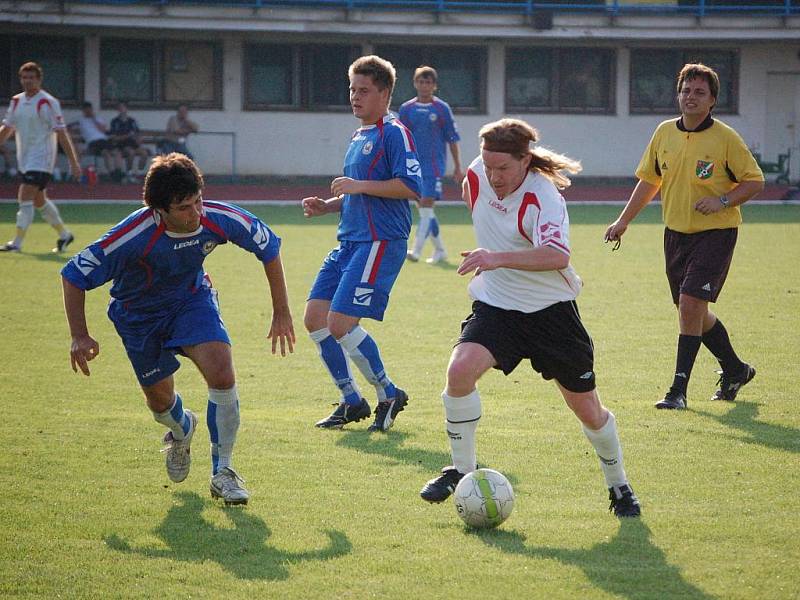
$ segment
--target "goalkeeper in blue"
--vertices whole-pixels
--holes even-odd
[[[232,204],[202,200],[203,176],[193,161],[184,155],[175,153],[155,158],[145,178],[143,195],[145,207],[137,210],[71,259],[61,271],[65,309],[72,339],[70,357],[73,371],[89,375],[88,363],[99,355],[100,345],[89,333],[85,312],[85,292],[113,280],[108,315],[119,334],[154,419],[168,429],[164,438],[167,474],[174,483],[187,478],[191,464],[190,445],[199,420],[195,413],[184,407],[181,396],[175,390],[174,375],[180,365],[175,355],[187,356],[197,366],[208,386],[207,425],[210,433],[212,466],[210,489],[212,497],[221,499],[227,504],[247,504],[249,496],[242,479],[230,464],[240,420],[239,403],[229,337],[220,314],[217,293],[202,265],[206,257],[219,245],[231,242],[255,255],[262,262],[271,293],[273,313],[269,334],[274,355],[279,344],[282,357],[293,350],[295,338],[280,252],[280,239],[256,216]]]

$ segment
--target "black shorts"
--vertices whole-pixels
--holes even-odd
[[[91,142],[87,145],[87,149],[92,155],[96,156],[100,156],[104,150],[114,150],[114,144],[110,140],[106,139],[99,139]]]
[[[28,172],[18,174],[22,183],[29,185],[37,186],[40,191],[45,190],[52,177],[51,173],[40,171],[26,171]]]
[[[738,235],[738,228],[715,229],[691,234],[682,233],[666,228],[664,234],[664,251],[667,275],[674,304],[678,305],[680,293],[710,302],[715,302],[725,282],[731,263]]]
[[[489,350],[497,363],[496,368],[502,370],[505,375],[510,374],[523,359],[529,359],[532,367],[546,380],[555,379],[567,390],[578,393],[593,391],[595,387],[595,375],[593,369],[593,343],[581,321],[575,301],[557,303],[539,311],[527,313],[499,308],[474,300],[471,313],[462,323],[462,329],[457,344],[467,342],[480,344]]]

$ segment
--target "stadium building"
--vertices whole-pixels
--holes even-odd
[[[462,153],[466,162],[478,152],[477,131],[482,124],[508,114],[525,118],[540,130],[544,143],[583,161],[585,176],[630,177],[657,122],[676,114],[674,77],[683,62],[702,61],[718,69],[723,85],[715,114],[735,128],[764,162],[778,162],[778,156],[792,152],[792,182],[800,179],[800,4],[795,0],[593,0],[549,2],[510,1],[504,2],[321,0],[233,0],[223,1],[133,0],[81,1],[1,0],[0,5],[0,95],[5,99],[19,90],[16,69],[24,60],[38,60],[45,68],[45,88],[62,100],[67,121],[78,119],[80,102],[91,101],[109,122],[117,100],[124,99],[144,130],[161,131],[179,103],[187,104],[202,133],[189,139],[189,148],[208,173],[250,175],[326,175],[340,172],[344,149],[356,123],[349,111],[346,68],[357,55],[374,52],[391,60],[400,74],[393,105],[412,97],[411,73],[422,62],[436,66],[441,77],[439,95],[453,106],[463,139]]]

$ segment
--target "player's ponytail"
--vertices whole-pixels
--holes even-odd
[[[552,181],[557,188],[564,189],[570,185],[570,179],[562,172],[578,173],[582,169],[580,162],[542,147],[530,148],[530,144],[538,141],[538,132],[526,122],[516,119],[507,118],[485,125],[479,132],[483,149],[494,152],[508,153],[520,160],[527,155],[531,156],[529,169],[534,172],[539,172]]]

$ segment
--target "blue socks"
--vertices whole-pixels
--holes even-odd
[[[316,331],[310,332],[310,336],[317,346],[321,358],[338,388],[340,389],[344,402],[350,405],[360,405],[362,398],[360,391],[352,375],[347,358],[340,344],[331,334],[327,327]]]

